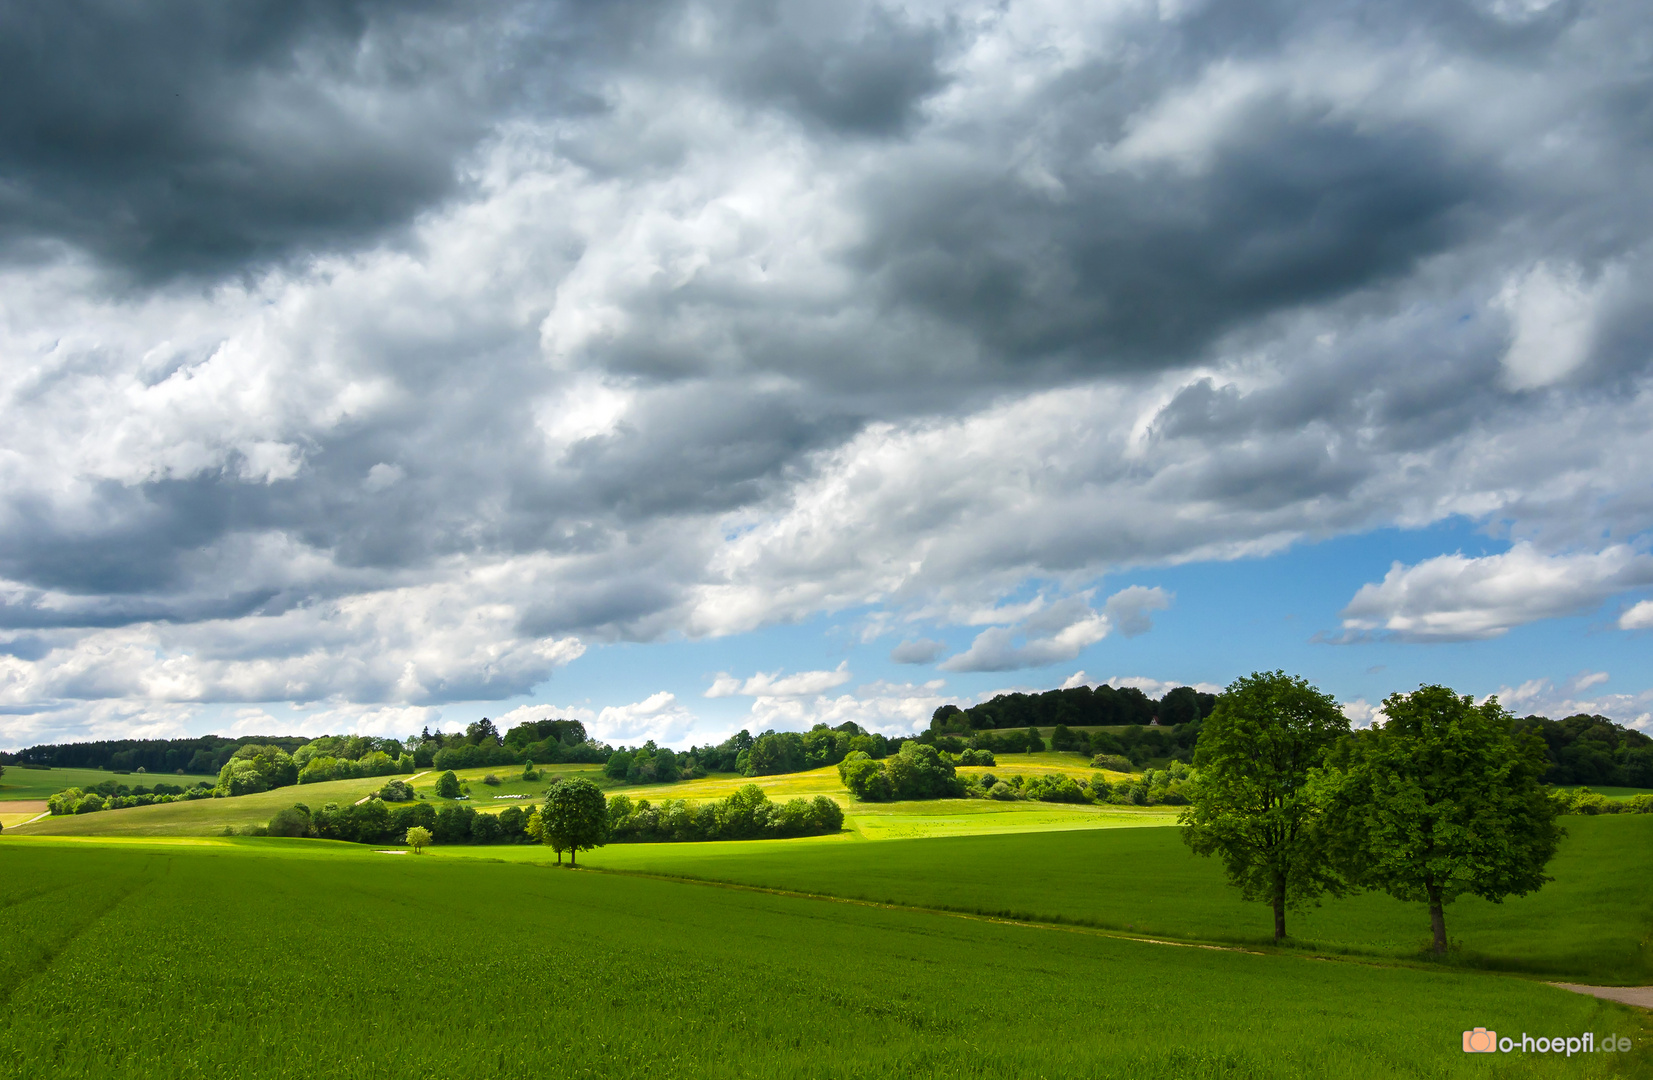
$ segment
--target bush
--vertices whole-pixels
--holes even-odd
[[[435,791],[440,798],[455,799],[461,794],[459,781],[455,773],[450,770],[443,773],[436,783]]]
[[[484,785],[493,786],[499,786],[503,781],[496,775],[491,773],[484,776],[483,781]]]
[[[634,802],[626,795],[616,795],[607,801],[609,836],[612,841],[665,842],[778,838],[836,833],[843,828],[844,813],[833,799],[820,795],[811,800],[797,798],[780,805],[769,800],[761,788],[748,783],[723,800],[692,807],[683,799],[666,799],[657,807],[645,799]]]
[[[996,781],[987,791],[987,798],[1005,801],[1011,801],[1020,798],[1019,793],[1003,781]]]
[[[1094,756],[1091,763],[1093,768],[1102,769],[1119,772],[1131,772],[1133,767],[1129,759],[1120,754],[1109,754],[1105,753]]]
[[[1044,776],[1034,777],[1027,781],[1024,787],[1024,797],[1041,801],[1067,803],[1085,803],[1090,801],[1084,792],[1074,780],[1069,777],[1058,774],[1050,774]]]
[[[311,835],[311,817],[307,808],[300,804],[280,811],[271,819],[267,827],[267,835],[279,837],[305,837]]]
[[[409,783],[401,780],[392,780],[379,790],[376,794],[378,798],[386,802],[401,803],[415,801],[416,793]]]

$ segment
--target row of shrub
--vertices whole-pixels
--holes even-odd
[[[536,842],[541,839],[541,807],[508,806],[497,814],[479,812],[470,806],[451,804],[438,808],[425,801],[393,806],[377,796],[349,806],[330,802],[316,811],[301,803],[278,812],[267,825],[242,830],[243,834],[285,837],[311,837],[362,843],[403,843],[412,827],[428,829],[434,844],[486,844]],[[824,796],[775,804],[757,785],[745,785],[724,799],[692,806],[679,799],[668,799],[658,806],[620,794],[607,800],[607,838],[617,841],[652,842],[778,838],[836,833],[842,829],[844,814],[836,802]]]
[[[108,781],[92,789],[68,788],[51,796],[48,800],[48,811],[54,815],[70,815],[181,801],[190,801],[214,797],[213,789],[202,784],[189,788],[162,783],[149,787],[139,785],[133,789]]]
[[[608,798],[609,841],[679,842],[794,837],[837,833],[843,828],[844,812],[833,799],[820,795],[809,801],[799,797],[783,804],[772,802],[758,785],[747,784],[722,800],[692,805],[681,799],[666,799],[657,807],[644,798],[634,803],[626,794]]]
[[[518,806],[508,806],[498,814],[479,813],[470,806],[448,804],[438,808],[425,801],[392,807],[376,796],[361,803],[346,805],[329,803],[314,811],[302,803],[278,812],[262,830],[252,830],[253,834],[287,837],[312,837],[361,843],[401,843],[411,827],[429,829],[436,842],[444,844],[479,844],[518,843],[539,838],[529,830],[533,813]]]
[[[1185,805],[1189,802],[1187,789],[1192,773],[1190,766],[1174,761],[1167,769],[1149,770],[1143,774],[1111,782],[1101,773],[1095,774],[1085,785],[1063,774],[1022,777],[1018,775],[999,779],[990,774],[964,778],[967,795],[1007,801],[1020,799],[1053,802],[1147,806],[1158,805]]]
[[[1639,794],[1626,799],[1615,799],[1593,791],[1586,786],[1573,791],[1559,790],[1552,794],[1562,813],[1585,815],[1653,813],[1653,794]]]

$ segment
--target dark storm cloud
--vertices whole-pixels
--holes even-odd
[[[728,56],[732,63],[731,88],[759,102],[775,104],[825,128],[854,134],[891,135],[906,129],[923,99],[943,86],[946,79],[937,66],[945,38],[940,28],[904,24],[882,9],[872,8],[862,24],[824,34],[804,35],[783,16],[785,6],[798,12],[800,6],[764,2],[736,4],[726,18],[733,40]],[[818,11],[807,14],[832,19],[843,16]]]
[[[598,105],[570,77],[579,64],[602,53],[609,31],[626,23],[636,5],[615,5],[600,14],[581,4],[521,5],[504,0],[449,1],[321,0],[227,4],[182,0],[136,4],[99,0],[71,0],[62,4],[0,4],[0,225],[0,236],[15,257],[30,257],[30,244],[61,240],[141,279],[230,272],[278,257],[369,242],[456,190],[458,161],[498,118],[523,108],[575,112]]]

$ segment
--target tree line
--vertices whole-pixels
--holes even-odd
[[[495,815],[453,802],[439,807],[417,798],[409,786],[394,780],[366,801],[345,805],[331,802],[315,810],[302,803],[279,811],[267,825],[244,831],[245,835],[320,838],[360,843],[481,844],[541,842],[570,853],[606,842],[679,842],[781,838],[836,833],[842,829],[844,814],[836,802],[824,796],[774,803],[758,785],[744,785],[723,799],[692,805],[681,799],[665,799],[659,806],[621,794],[605,799],[597,786],[587,779],[554,777],[548,786],[544,805],[508,806]],[[600,808],[599,820],[582,822],[593,803],[593,793]],[[458,782],[450,771],[441,780]]]
[[[989,701],[964,709],[952,704],[939,707],[932,716],[931,731],[941,732],[1038,727],[1079,727],[1147,725],[1156,721],[1163,726],[1193,723],[1209,715],[1215,704],[1216,696],[1186,686],[1176,687],[1157,700],[1135,687],[1116,688],[1105,684],[1095,687],[1083,686],[1052,690],[1037,694],[1021,693],[1000,694]]]

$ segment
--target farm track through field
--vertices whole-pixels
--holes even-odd
[[[421,777],[428,774],[431,770],[427,770],[412,775],[406,778],[405,783],[411,783]],[[360,805],[365,803],[375,796],[378,792],[372,792],[355,801],[355,805]],[[392,779],[400,779],[400,777],[392,777]]]
[[[1653,986],[1631,987],[1596,986],[1552,981],[1549,985],[1575,992],[1621,1003],[1653,1011]]]
[[[1288,949],[1264,950],[1226,944],[1148,936],[1090,926],[968,911],[945,907],[895,903],[796,890],[790,890],[681,875],[669,875],[597,868],[574,868],[595,873],[701,885],[785,897],[816,900],[903,912],[932,914],[973,921],[1063,932],[1132,942],[1262,956],[1295,956],[1306,959],[1388,969],[1419,967],[1400,959],[1300,952]],[[1646,1009],[1653,1010],[1653,987],[1612,987],[1550,982],[1550,986]],[[1517,973],[1488,971],[1485,974],[1520,978]]]
[[[1264,956],[1272,953],[1240,946],[1152,937],[1079,924],[1053,922],[937,906],[917,905],[848,897],[838,895],[751,885],[683,875],[671,875],[586,867],[569,867],[575,870],[601,874],[697,885],[783,897],[823,901],[886,910],[937,915],[979,922],[1065,932],[1134,942]],[[1316,955],[1316,959],[1334,959]],[[1339,957],[1360,963],[1368,962]]]

